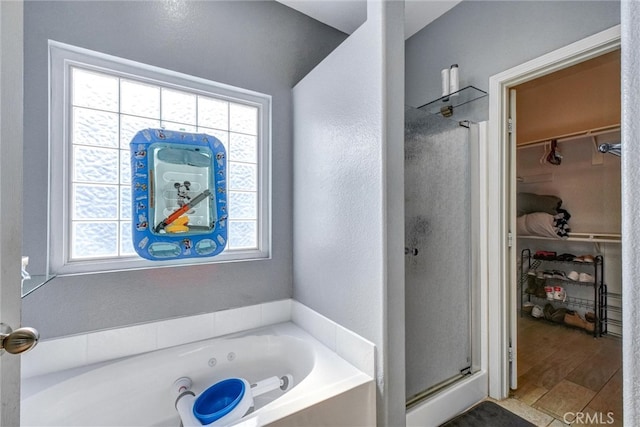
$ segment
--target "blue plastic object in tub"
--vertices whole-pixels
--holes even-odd
[[[246,388],[245,384],[241,379],[235,378],[231,378],[219,382],[210,387],[201,394],[196,400],[193,406],[193,412],[196,418],[204,425],[210,424],[231,412],[242,400],[246,392]]]

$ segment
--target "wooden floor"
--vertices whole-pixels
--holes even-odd
[[[593,336],[581,330],[553,324],[526,316],[518,318],[518,389],[512,391],[511,399],[501,402],[507,408],[540,426],[560,426],[569,424],[576,426],[594,426],[599,425],[622,426],[622,357],[621,340],[614,337],[593,338]]]

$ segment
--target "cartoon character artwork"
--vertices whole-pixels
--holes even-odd
[[[192,199],[189,195],[191,184],[189,181],[183,181],[182,183],[176,182],[173,184],[177,191],[177,204],[181,207],[188,203]]]
[[[148,221],[146,215],[142,213],[138,215],[138,221],[136,224],[136,230],[141,231],[145,231],[148,227]]]
[[[136,205],[136,213],[143,211],[146,211],[147,207],[147,205],[141,201],[138,201]]]
[[[186,238],[182,240],[183,246],[183,251],[184,255],[189,255],[191,254],[192,242],[190,239]]]
[[[220,167],[224,166],[225,156],[224,152],[216,154],[216,158],[217,162]]]
[[[138,144],[137,151],[134,152],[134,157],[137,159],[141,159],[145,158],[147,153],[144,147],[145,147],[144,144]]]

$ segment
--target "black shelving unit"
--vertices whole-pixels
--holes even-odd
[[[601,334],[609,333],[608,329],[608,325],[616,326],[622,328],[622,320],[610,318],[608,314],[610,312],[618,314],[621,319],[622,315],[622,294],[618,293],[609,292],[606,284],[603,284],[600,290],[600,306],[601,330]],[[614,335],[618,334],[612,333]]]
[[[569,279],[551,278],[546,278],[544,282],[549,281],[549,285],[560,283],[566,288],[567,285],[572,286],[586,286],[593,287],[593,299],[588,299],[568,296],[565,301],[554,300],[554,304],[559,304],[568,308],[575,307],[580,307],[592,310],[596,316],[596,320],[593,335],[595,338],[607,332],[607,323],[614,324],[612,321],[607,319],[607,297],[614,298],[613,294],[608,294],[603,280],[604,262],[603,257],[599,255],[594,257],[594,262],[581,262],[553,259],[537,259],[532,256],[530,249],[523,249],[521,253],[520,272],[520,285],[521,311],[525,301],[530,301],[534,298],[542,301],[551,302],[545,298],[541,298],[526,292],[527,278],[527,273],[532,270],[537,270],[541,265],[566,264],[576,266],[575,270],[588,270],[594,276],[594,283],[574,281]]]

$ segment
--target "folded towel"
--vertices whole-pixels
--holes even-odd
[[[543,237],[560,238],[568,238],[570,230],[568,221],[571,216],[566,210],[561,209],[555,216],[545,212],[535,212],[519,216],[517,219],[517,233],[521,235],[539,236]]]
[[[523,193],[517,193],[517,216],[538,212],[545,212],[554,215],[558,213],[562,204],[562,200],[559,197],[551,195],[539,195],[532,193]]]

